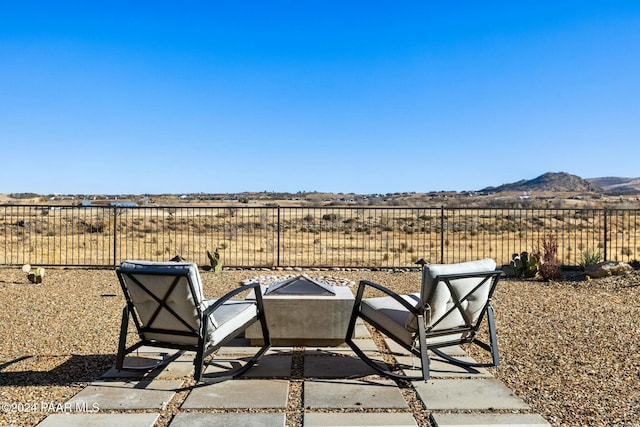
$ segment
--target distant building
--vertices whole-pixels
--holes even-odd
[[[93,201],[84,201],[80,203],[80,207],[136,207],[139,205],[135,202],[127,201],[118,201],[98,200]]]

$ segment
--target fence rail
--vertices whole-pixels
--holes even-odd
[[[422,257],[428,262],[456,262],[491,256],[500,264],[508,263],[513,253],[538,251],[542,240],[551,235],[557,239],[559,260],[562,265],[578,266],[585,251],[600,251],[603,260],[630,262],[638,259],[639,210],[584,209],[446,208],[359,207],[79,207],[4,205],[0,207],[0,265],[85,266],[110,267],[128,259],[167,260],[177,255],[202,265],[208,264],[207,251],[218,250],[225,266],[248,267],[296,266],[305,267],[409,267]]]

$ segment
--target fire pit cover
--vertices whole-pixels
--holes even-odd
[[[268,286],[264,295],[336,295],[332,285],[314,279],[306,275],[298,275],[298,276],[281,281]]]

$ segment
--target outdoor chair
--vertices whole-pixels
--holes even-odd
[[[218,299],[204,299],[200,274],[196,264],[184,262],[154,262],[129,260],[122,263],[116,270],[127,303],[123,311],[116,364],[116,369],[123,371],[155,369],[174,360],[186,351],[195,351],[194,376],[197,382],[201,380],[205,358],[242,332],[249,326],[257,321],[261,322],[264,344],[247,363],[227,373],[226,377],[235,377],[249,369],[270,348],[270,340],[258,283],[241,286]],[[125,357],[143,346],[148,346],[176,350],[173,354],[148,366],[126,366]],[[127,337],[130,317],[133,321],[139,340],[127,348]],[[237,295],[252,289],[256,290],[256,299],[251,301],[231,299]]]
[[[496,264],[491,258],[462,263],[424,265],[422,269],[422,280],[420,292],[407,295],[399,295],[381,285],[365,280],[360,281],[346,337],[346,341],[358,356],[377,372],[391,378],[407,380],[429,379],[429,350],[455,365],[475,367],[498,366],[499,359],[493,310],[490,303],[502,271],[496,269]],[[356,344],[352,338],[357,318],[362,319],[420,359],[422,376],[402,375],[382,367],[367,356]],[[473,342],[491,353],[492,363],[467,362],[446,354],[440,348]],[[488,326],[489,343],[480,341],[477,336],[479,328],[485,319]],[[362,299],[366,289],[382,292],[385,296]]]

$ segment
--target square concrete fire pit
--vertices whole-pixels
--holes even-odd
[[[302,275],[297,277],[268,286],[260,286],[263,295],[265,314],[273,346],[333,346],[343,344],[355,298],[348,286],[333,286]],[[245,330],[245,337],[251,340],[252,345],[260,345],[262,341],[262,334],[259,322]],[[253,292],[246,299],[255,299]]]

